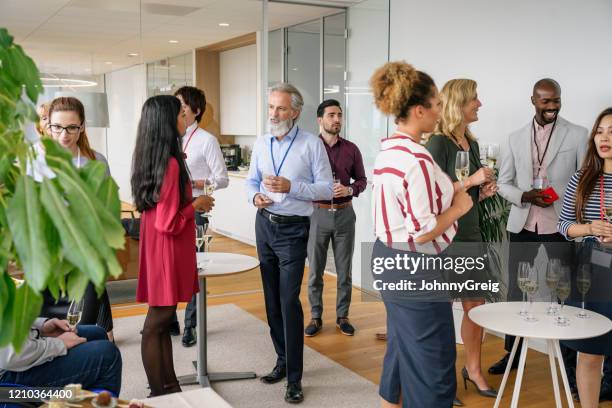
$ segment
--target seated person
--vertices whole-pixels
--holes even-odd
[[[106,332],[98,326],[80,325],[73,332],[66,320],[38,318],[34,323],[20,353],[16,352],[11,345],[0,349],[0,383],[9,383],[29,386],[48,387],[61,387],[73,383],[81,383],[84,389],[105,389],[118,396],[121,386],[122,358],[117,347],[107,339]]]

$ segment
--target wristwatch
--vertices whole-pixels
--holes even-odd
[[[348,188],[349,196],[352,196],[353,194],[353,188],[349,186]]]

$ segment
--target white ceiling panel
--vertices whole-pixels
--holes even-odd
[[[142,0],[143,7],[142,14],[139,8],[140,0],[0,0],[0,27],[5,27],[34,59],[42,71],[66,74],[102,73],[141,63],[172,56],[258,30],[261,23],[261,0]],[[270,2],[269,7],[269,23],[270,29],[297,24],[341,11],[324,7],[314,7]],[[333,0],[324,3],[349,6],[360,1],[354,0]],[[137,57],[131,58],[126,55],[131,52],[139,53]],[[230,27],[219,27],[221,22],[230,23]],[[178,40],[179,44],[170,44],[168,40]]]

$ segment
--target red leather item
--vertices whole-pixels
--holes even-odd
[[[542,190],[541,194],[545,194],[549,196],[551,198],[543,198],[543,201],[547,203],[552,203],[558,200],[560,198],[559,197],[553,188],[554,187],[549,187],[546,189]]]

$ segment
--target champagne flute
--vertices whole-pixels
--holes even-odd
[[[605,211],[604,211],[608,222],[612,224],[612,191],[609,191],[605,193],[605,198],[604,203],[605,207]]]
[[[486,160],[487,166],[491,169],[495,169],[496,166],[500,148],[498,144],[491,144],[487,146],[486,155]]]
[[[466,180],[469,175],[469,153],[466,151],[458,151],[456,155],[455,170],[455,174],[458,180],[462,182]]]
[[[569,266],[563,265],[560,271],[560,278],[557,287],[557,295],[561,303],[561,307],[558,315],[556,319],[557,326],[569,326],[569,318],[563,315],[563,307],[566,300],[569,297],[571,290],[570,269]]]
[[[202,252],[202,247],[204,243],[205,230],[203,225],[196,225],[196,247],[198,248],[198,252]]]
[[[535,322],[539,320],[532,314],[534,297],[539,288],[539,276],[538,269],[535,265],[529,268],[528,271],[527,279],[524,284],[525,286],[525,291],[527,292],[529,299],[529,310],[527,314],[524,318],[525,321],[530,322]]]
[[[576,280],[576,285],[579,292],[582,295],[581,310],[576,316],[583,319],[590,318],[590,314],[586,313],[585,306],[585,296],[588,292],[591,286],[591,272],[589,264],[582,264],[579,268],[577,273]]]
[[[479,158],[482,165],[487,165],[487,161],[486,160],[487,158],[488,144],[479,144]]]
[[[336,185],[341,183],[341,181],[339,179],[335,178],[333,179],[332,190],[332,196],[330,209],[328,211],[332,212],[336,212],[338,210],[334,207],[334,203],[333,196],[334,196],[333,189]]]
[[[555,315],[558,310],[556,298],[556,290],[560,276],[561,263],[560,259],[551,258],[548,263],[548,266],[546,272],[546,283],[551,292],[551,302],[547,310],[547,315]]]
[[[84,300],[82,299],[79,300],[73,299],[70,304],[67,313],[66,319],[72,331],[74,331],[81,319],[84,304]]]
[[[529,262],[522,261],[518,263],[517,284],[522,293],[523,298],[522,301],[522,307],[519,315],[523,316],[527,316],[526,303],[526,289],[525,284],[529,278],[529,274],[531,267]]]
[[[208,196],[212,196],[214,191],[214,183],[213,179],[209,178],[204,178],[204,194]]]

